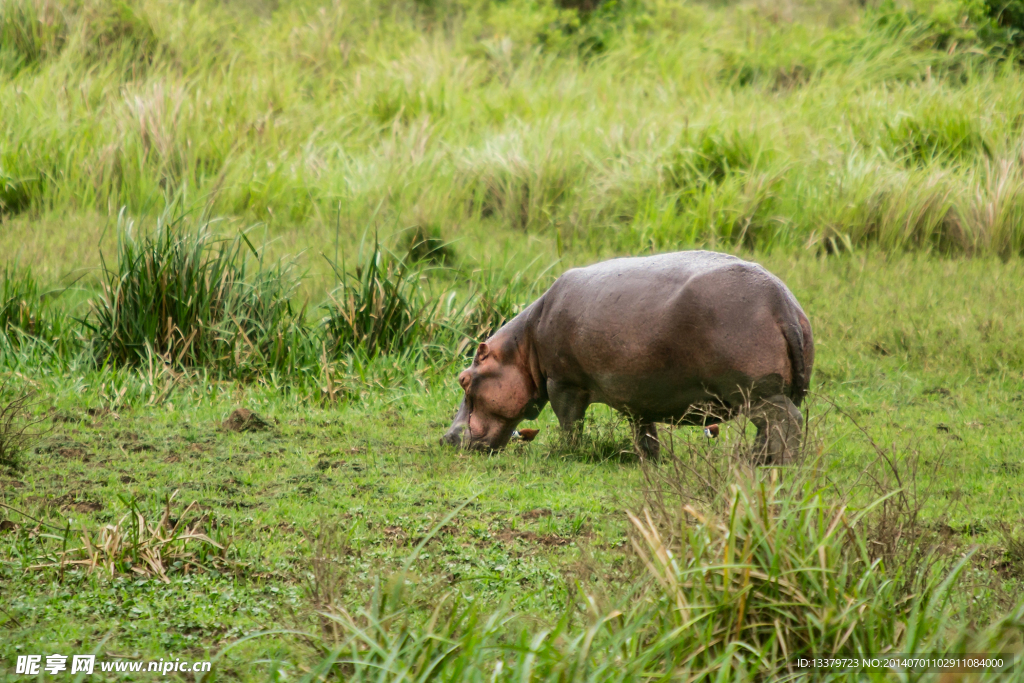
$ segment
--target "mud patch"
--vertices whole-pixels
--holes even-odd
[[[221,428],[225,431],[238,432],[251,432],[268,430],[273,428],[273,423],[258,414],[243,408],[240,408],[233,411],[227,419],[221,424]]]
[[[52,504],[64,512],[71,510],[80,513],[90,513],[102,510],[103,506],[100,502],[86,498],[77,492],[70,492],[53,500]]]
[[[61,458],[80,460],[84,462],[88,461],[91,455],[84,445],[70,440],[59,440],[36,448],[36,453],[55,455]]]
[[[84,422],[84,417],[71,411],[57,410],[53,410],[50,416],[51,420],[55,423],[79,423]]]
[[[56,456],[63,459],[78,460],[83,462],[87,462],[91,459],[91,455],[87,449],[81,444],[71,441],[61,441],[38,448],[37,452]]]
[[[544,517],[548,517],[552,516],[552,510],[548,508],[536,508],[520,514],[522,518],[528,520],[535,520]]]
[[[563,537],[553,534],[541,535],[528,531],[520,531],[508,529],[504,529],[494,534],[493,538],[501,541],[504,543],[510,543],[517,539],[521,540],[527,543],[555,547],[565,546],[572,543],[571,539]]]
[[[88,462],[91,459],[89,453],[84,449],[71,447],[69,448],[61,448],[56,451],[57,455],[63,458],[80,460],[84,462]]]
[[[325,458],[321,458],[316,465],[316,469],[322,472],[330,470],[347,470],[358,473],[366,469],[364,465],[358,462],[351,462],[344,460],[329,460]]]

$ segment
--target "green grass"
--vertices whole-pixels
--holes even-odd
[[[18,654],[96,651],[139,659],[216,657],[214,679],[279,679],[411,680],[434,669],[441,680],[651,680],[699,672],[734,681],[783,676],[786,653],[891,648],[1020,652],[1024,511],[1020,441],[1024,400],[1024,165],[1019,3],[689,3],[625,0],[580,13],[552,2],[471,0],[220,3],[0,1],[0,247],[9,258],[1,283],[2,439],[41,417],[48,433],[0,444],[0,681]],[[538,440],[487,456],[438,447],[461,395],[454,379],[478,341],[515,315],[566,269],[612,256],[693,247],[725,249],[762,263],[788,283],[812,321],[816,345],[805,467],[780,475],[746,472],[739,457],[750,434],[734,423],[712,444],[691,428],[661,430],[677,457],[646,469],[633,456],[627,426],[608,409],[594,406],[582,446],[562,444],[550,410],[537,419]],[[794,607],[776,583],[741,583],[750,569],[788,576],[811,606]],[[240,433],[223,425],[237,407],[263,415]],[[709,606],[690,627],[680,603]],[[669,547],[682,574],[653,558]],[[155,551],[163,573],[146,570],[140,558]],[[705,581],[672,586],[689,571]]]
[[[387,232],[421,225],[474,256],[529,239],[530,250],[620,252],[698,244],[829,248],[877,242],[886,248],[1008,255],[1021,252],[1021,76],[1013,57],[1014,37],[997,33],[981,4],[944,2],[907,10],[886,4],[865,9],[841,2],[773,8],[745,3],[716,7],[635,1],[612,4],[583,20],[546,2],[336,3],[288,2],[245,13],[230,3],[181,6],[145,0],[114,4],[93,0],[58,8],[43,0],[6,2],[0,24],[11,34],[9,75],[0,86],[0,201],[12,247],[41,219],[90,231],[126,206],[131,215],[157,215],[183,191],[212,215],[264,221],[284,252],[307,251],[312,271],[330,280],[330,269],[316,254],[331,252],[337,236],[353,247],[375,217]],[[51,264],[45,253],[31,249],[25,265]]]
[[[314,609],[344,608],[353,615],[371,599],[376,581],[411,580],[404,604],[416,629],[444,593],[473,603],[480,620],[498,612],[513,620],[494,633],[499,640],[568,617],[567,634],[586,622],[584,594],[610,610],[645,574],[630,549],[627,510],[640,512],[652,484],[631,453],[627,428],[606,409],[594,408],[590,440],[580,450],[568,451],[558,442],[556,422],[548,410],[538,419],[539,440],[496,455],[463,454],[436,446],[458,401],[457,358],[439,363],[383,354],[352,367],[335,366],[346,390],[325,406],[317,389],[270,382],[244,386],[198,373],[176,383],[138,371],[82,367],[61,373],[38,369],[11,379],[44,395],[53,430],[22,458],[23,470],[4,475],[4,503],[60,527],[97,529],[122,518],[133,495],[150,522],[161,518],[165,497],[179,489],[177,513],[194,499],[209,516],[209,532],[227,543],[226,562],[209,572],[169,572],[170,585],[151,578],[67,571],[23,569],[60,550],[62,541],[32,537],[35,522],[5,510],[19,528],[2,536],[3,548],[5,659],[30,648],[82,642],[81,651],[97,647],[144,658],[181,651],[200,659],[219,651],[249,633],[285,627],[314,633],[314,642],[285,634],[242,642],[217,661],[218,675],[262,679],[266,671],[247,662],[278,658],[289,672],[325,658],[345,631],[324,626]],[[937,546],[943,563],[979,545],[951,590],[947,628],[982,627],[1018,603],[1022,573],[1001,526],[1021,538],[1020,402],[1024,391],[1020,261],[954,260],[866,253],[825,259],[780,254],[758,258],[787,281],[812,317],[818,348],[810,416],[830,490],[848,496],[854,511],[896,485],[878,451],[894,459],[902,476],[917,470],[906,491],[920,511],[916,526],[893,511],[889,526],[874,522],[864,530],[879,544],[895,524]],[[228,433],[219,426],[238,405],[254,410],[277,423],[268,432]],[[729,451],[745,436],[731,427],[711,451],[721,492],[737,479],[728,471]],[[705,442],[694,429],[679,428],[670,435],[676,453],[691,453]],[[729,496],[707,496],[692,482],[683,487],[701,509],[718,510]],[[404,569],[418,542],[468,499],[468,503]],[[310,587],[317,557],[327,556],[338,577],[321,576],[319,597]],[[548,657],[568,656],[554,638]],[[653,612],[631,624],[650,629]],[[315,540],[334,527],[334,541]]]

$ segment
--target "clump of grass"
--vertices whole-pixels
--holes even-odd
[[[934,160],[949,164],[965,163],[974,159],[991,157],[992,149],[977,128],[976,121],[953,112],[941,112],[941,116],[925,118],[900,117],[893,123],[885,123],[887,137],[886,144],[892,156],[911,166],[918,165],[924,166]]]
[[[164,213],[151,232],[135,232],[132,220],[122,220],[118,225],[117,262],[112,266],[103,263],[103,293],[93,306],[89,322],[99,359],[122,365],[138,365],[155,355],[171,367],[208,367],[231,377],[247,378],[272,369],[295,369],[309,350],[307,331],[302,324],[303,312],[293,310],[291,298],[296,283],[288,266],[282,262],[267,267],[244,233],[229,239],[214,236],[210,221],[193,221]]]
[[[189,514],[198,511],[199,505],[195,500],[172,519],[172,503],[177,491],[166,499],[162,516],[157,522],[147,519],[135,497],[121,500],[129,509],[117,523],[106,525],[95,531],[83,528],[75,539],[69,527],[63,540],[64,546],[77,539],[81,546],[63,550],[48,562],[28,567],[32,570],[55,568],[63,574],[67,568],[81,567],[89,572],[104,571],[112,577],[120,574],[152,576],[166,583],[170,582],[169,574],[206,571],[225,564],[226,546],[210,537],[205,531],[209,525],[208,515],[204,512],[188,522]]]
[[[1004,547],[1004,559],[1008,570],[1010,574],[1019,578],[1024,578],[1024,534],[1020,528],[1016,528],[1005,522],[1000,522],[997,527]]]
[[[354,273],[345,270],[343,265],[330,262],[340,282],[322,307],[325,313],[322,321],[326,350],[333,356],[363,350],[369,357],[415,349],[430,341],[440,322],[440,300],[430,296],[425,287],[424,267],[397,256],[382,246],[375,234],[370,252],[360,259]]]
[[[17,214],[28,208],[31,203],[31,181],[27,181],[23,178],[15,177],[4,171],[4,167],[0,164],[0,216]]]
[[[438,266],[449,266],[454,265],[456,257],[454,248],[441,237],[440,229],[435,225],[428,226],[420,224],[407,229],[403,234],[400,245],[406,252],[405,260],[412,262],[421,262],[425,261]]]
[[[343,595],[350,576],[344,561],[352,552],[351,543],[351,531],[344,531],[336,521],[319,520],[315,532],[305,532],[306,540],[312,551],[305,583],[306,595],[312,607],[320,616],[321,632],[335,642],[341,637],[342,633],[336,620],[325,615],[343,609]]]
[[[529,268],[509,272],[507,265],[499,268],[489,268],[479,271],[473,282],[473,293],[463,312],[461,326],[468,338],[475,340],[482,340],[487,338],[520,313],[542,292],[546,281],[545,271],[536,276],[528,275]]]
[[[980,635],[956,622],[948,605],[952,589],[968,560],[964,559],[945,572],[918,576],[912,593],[900,591],[893,577],[914,568],[892,568],[870,557],[861,521],[864,515],[828,501],[820,488],[806,478],[788,485],[739,473],[730,484],[724,506],[716,512],[683,505],[671,518],[658,519],[648,510],[630,517],[633,547],[647,571],[648,580],[603,605],[581,588],[583,602],[543,625],[522,617],[504,606],[487,615],[454,595],[428,598],[436,606],[424,619],[412,619],[411,605],[427,598],[414,595],[405,572],[379,581],[367,606],[353,613],[339,606],[320,613],[332,626],[327,637],[313,638],[324,657],[313,669],[323,677],[335,672],[348,681],[378,680],[381,669],[390,671],[389,681],[462,680],[464,673],[485,671],[492,681],[557,680],[762,680],[801,675],[795,663],[799,656],[962,651],[971,642],[981,651],[998,652],[1014,642],[1022,614],[1009,614]],[[666,524],[676,527],[672,542],[664,533]],[[574,617],[587,615],[582,625]]]
[[[54,0],[6,0],[0,7],[0,72],[13,76],[23,69],[36,65],[59,54],[67,41],[68,35],[67,8]]]
[[[721,131],[713,127],[698,132],[694,136],[687,135],[666,163],[666,171],[670,186],[676,189],[711,183],[721,183],[731,174],[748,172],[771,160],[771,151],[758,133],[735,130]]]
[[[85,58],[91,62],[117,61],[128,73],[136,73],[152,64],[163,48],[151,21],[138,0],[122,0],[115,2],[107,0],[89,0],[83,4],[81,12],[81,27]]]
[[[29,339],[38,339],[50,342],[65,349],[74,342],[71,321],[63,310],[52,303],[51,292],[42,291],[31,270],[9,265],[0,270],[0,331],[13,348],[18,348]]]
[[[813,488],[796,497],[785,496],[776,485],[733,485],[724,515],[708,515],[687,504],[676,519],[655,521],[646,510],[642,516],[629,515],[635,531],[633,546],[661,590],[662,631],[689,623],[696,624],[693,650],[686,656],[685,669],[694,672],[739,665],[781,676],[791,664],[787,657],[812,653],[824,645],[834,655],[887,651],[899,643],[902,634],[898,625],[910,612],[893,612],[900,599],[882,566],[871,561],[864,543],[851,549],[848,538],[859,520],[841,508],[828,505]],[[658,529],[661,523],[674,524],[682,543],[674,548],[666,543]],[[695,643],[706,643],[710,646],[698,649]]]

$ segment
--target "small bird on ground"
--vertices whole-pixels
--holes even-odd
[[[717,424],[713,424],[711,425],[707,425],[704,429],[704,435],[708,438],[718,438],[720,426]]]
[[[512,439],[519,439],[525,442],[530,442],[536,437],[539,432],[539,429],[524,429],[520,430],[515,430],[512,435]]]

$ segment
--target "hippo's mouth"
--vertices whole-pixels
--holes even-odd
[[[507,445],[515,430],[513,425],[495,426],[488,430],[471,412],[466,420],[456,424],[442,437],[441,443],[469,450],[486,451],[496,451]]]

